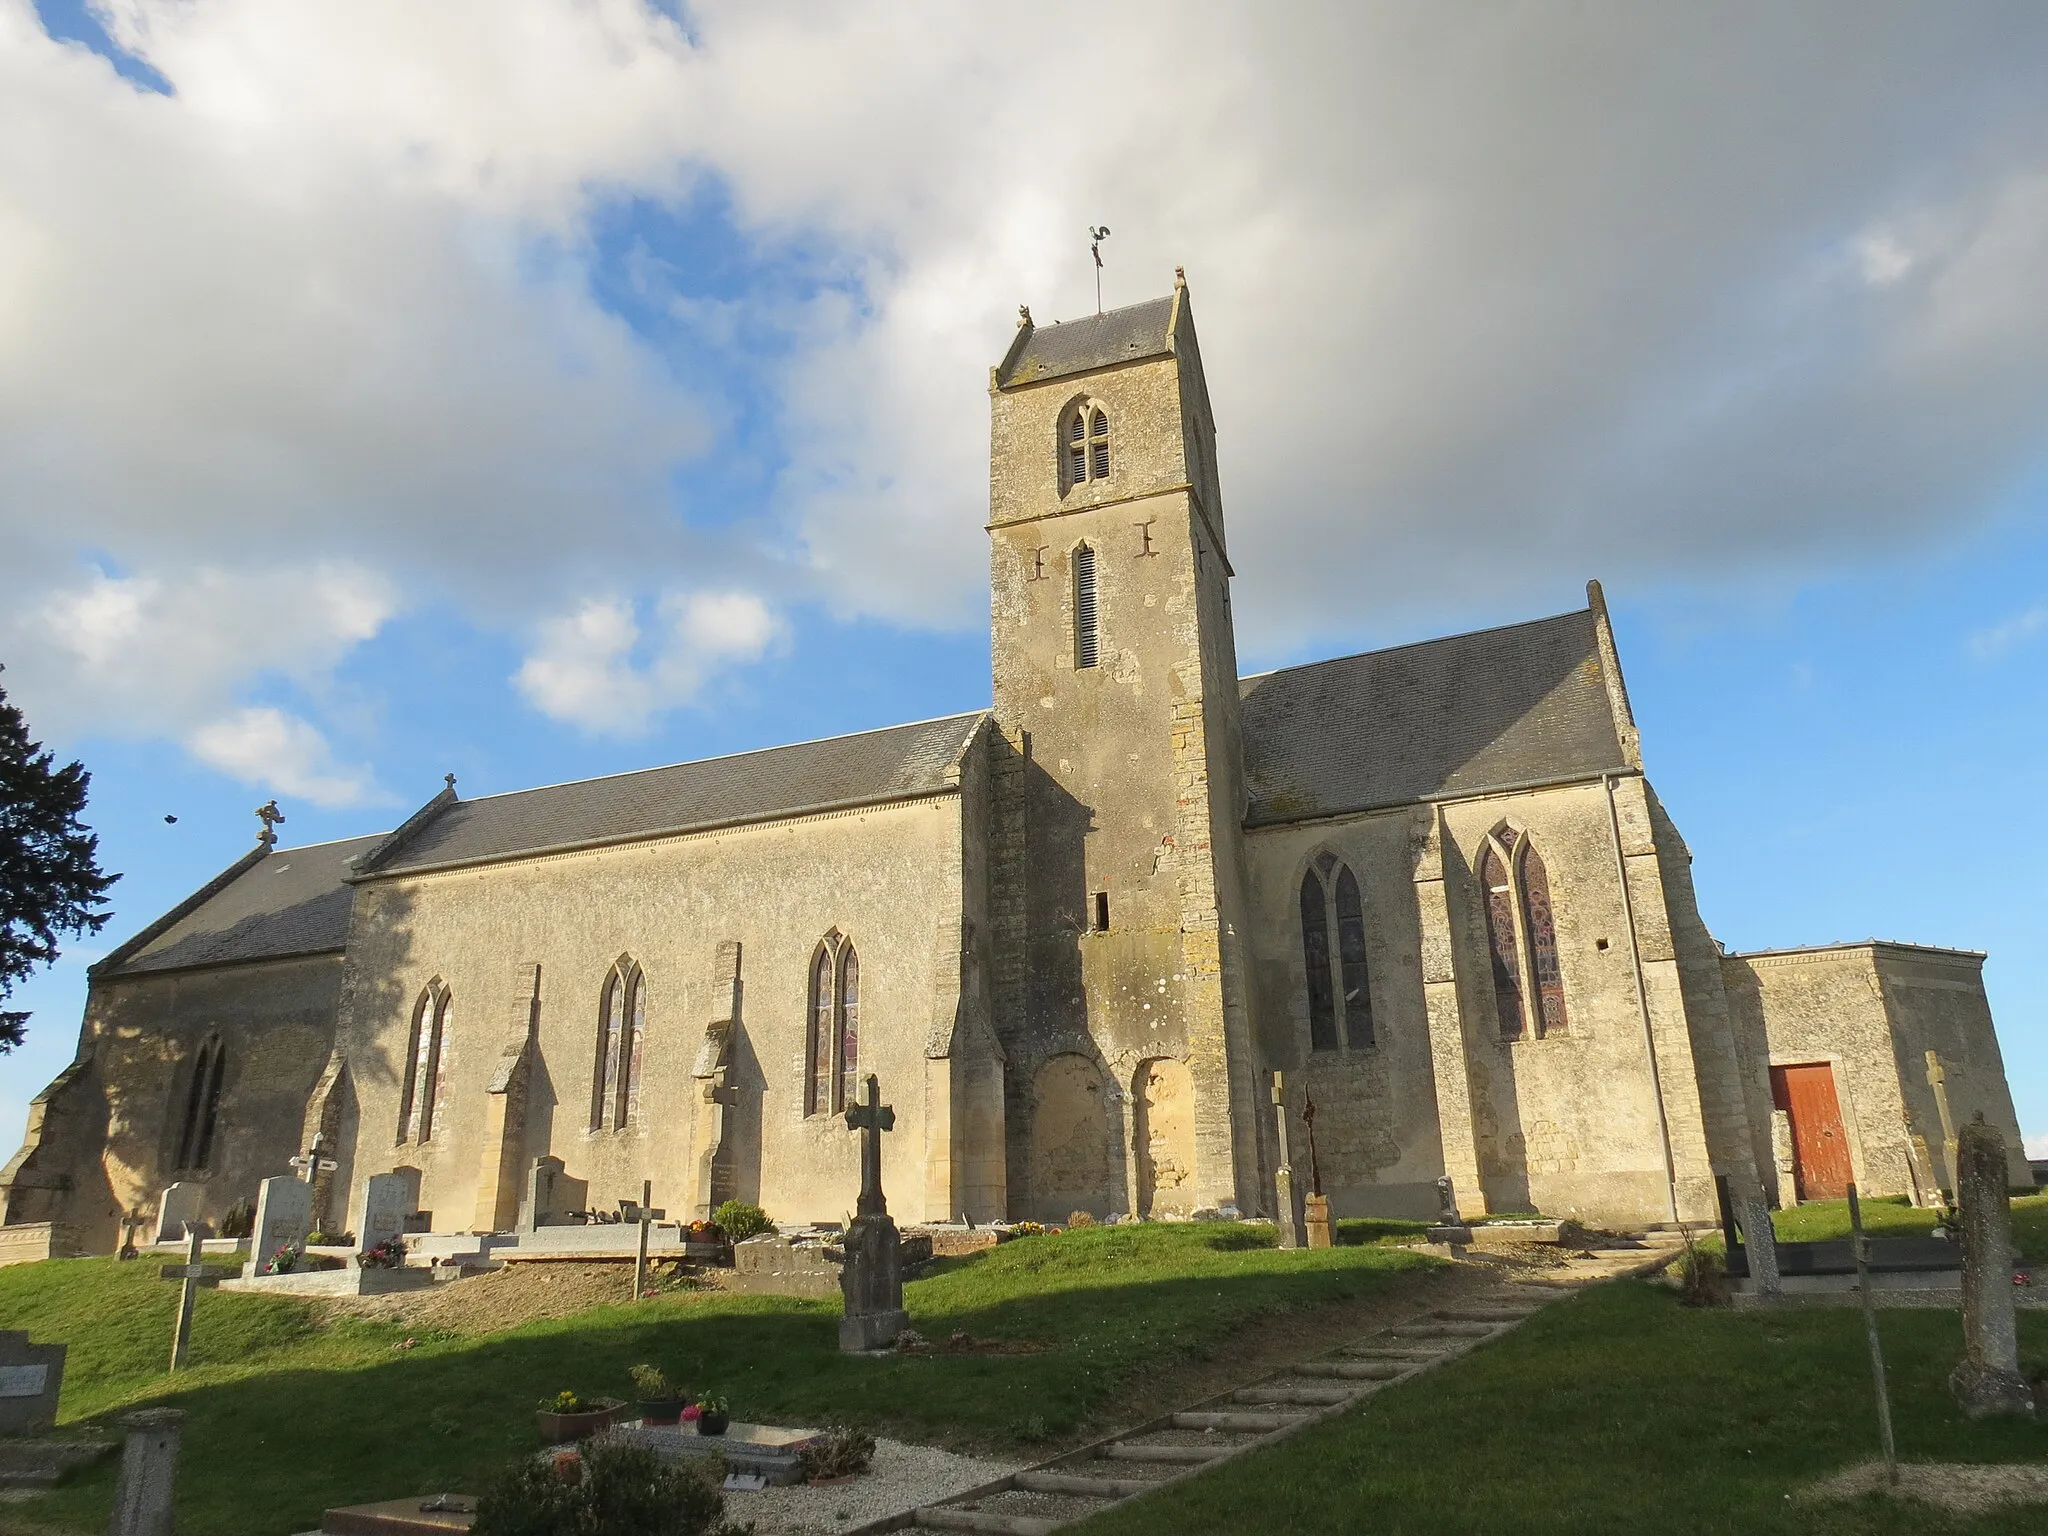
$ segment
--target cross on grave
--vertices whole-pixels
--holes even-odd
[[[1311,1164],[1311,1192],[1319,1197],[1324,1193],[1321,1182],[1319,1159],[1315,1137],[1314,1125],[1317,1111],[1311,1094],[1305,1091],[1302,1117],[1307,1133]]]
[[[643,1181],[643,1192],[641,1202],[620,1201],[620,1208],[623,1219],[638,1225],[637,1251],[634,1272],[633,1298],[637,1301],[645,1294],[645,1287],[650,1225],[666,1216],[665,1209],[651,1207],[651,1181]]]
[[[123,1241],[117,1255],[118,1259],[124,1261],[136,1260],[140,1255],[135,1242],[135,1231],[148,1220],[139,1208],[133,1208],[122,1217]]]
[[[1319,1160],[1314,1129],[1316,1110],[1312,1096],[1305,1089],[1302,1116],[1307,1132],[1311,1169],[1311,1189],[1304,1203],[1304,1235],[1309,1248],[1326,1248],[1335,1246],[1335,1234],[1329,1202],[1322,1189]]]
[[[871,1074],[864,1080],[863,1099],[844,1112],[849,1129],[862,1133],[862,1181],[857,1210],[859,1216],[886,1214],[886,1204],[881,1185],[881,1134],[895,1129],[894,1107],[877,1104],[878,1078]]]
[[[902,1302],[901,1256],[897,1228],[888,1214],[881,1182],[881,1135],[895,1128],[893,1107],[880,1104],[877,1077],[866,1076],[860,1101],[845,1112],[848,1128],[862,1134],[862,1186],[855,1217],[838,1252],[845,1314],[840,1327],[840,1351],[858,1353],[888,1349],[910,1324]]]
[[[1931,1049],[1925,1052],[1927,1078],[1934,1097],[1941,1125],[1948,1180],[1946,1190],[1953,1195],[1958,1184],[1958,1135],[1953,1119],[1946,1089],[1946,1072],[1937,1052]]]
[[[316,1133],[310,1146],[306,1152],[288,1159],[288,1166],[300,1171],[301,1179],[310,1186],[315,1182],[319,1173],[334,1171],[338,1166],[337,1161],[326,1154],[324,1133]]]
[[[1271,1099],[1275,1113],[1278,1158],[1275,1173],[1275,1218],[1277,1247],[1294,1250],[1303,1246],[1303,1212],[1297,1199],[1291,1160],[1289,1129],[1283,1073],[1275,1070],[1272,1074]]]
[[[187,1224],[188,1244],[187,1263],[162,1265],[161,1278],[182,1281],[179,1310],[176,1318],[169,1370],[174,1372],[186,1363],[197,1289],[217,1286],[221,1280],[237,1274],[236,1270],[211,1268],[202,1262],[205,1225],[196,1222]]]

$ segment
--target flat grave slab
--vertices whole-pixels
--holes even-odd
[[[0,1439],[0,1488],[38,1488],[54,1486],[73,1469],[94,1463],[112,1454],[118,1447],[113,1439],[81,1436],[65,1438]]]
[[[325,1510],[320,1528],[321,1536],[443,1536],[449,1532],[468,1532],[474,1520],[475,1497],[464,1494],[448,1494],[433,1498],[412,1497]],[[451,1507],[444,1508],[430,1507],[439,1504]]]
[[[346,1268],[297,1271],[280,1275],[251,1276],[222,1281],[217,1288],[222,1291],[304,1296],[373,1296],[432,1288],[436,1281],[432,1272],[424,1269]]]
[[[731,1423],[725,1435],[701,1436],[688,1426],[649,1426],[635,1419],[615,1426],[606,1433],[611,1439],[647,1448],[665,1460],[723,1458],[730,1471],[761,1476],[771,1486],[785,1486],[801,1480],[798,1454],[823,1436],[816,1429],[790,1429],[738,1422]]]

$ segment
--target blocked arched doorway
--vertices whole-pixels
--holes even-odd
[[[1139,1215],[1187,1214],[1194,1206],[1195,1123],[1192,1077],[1186,1064],[1168,1057],[1142,1062],[1134,1079],[1133,1140],[1138,1183],[1137,1208]]]
[[[1033,1217],[1043,1221],[1063,1221],[1075,1210],[1085,1210],[1098,1217],[1108,1215],[1115,1195],[1119,1158],[1105,1078],[1091,1058],[1064,1052],[1046,1059],[1034,1075],[1031,1132],[1031,1201]]]

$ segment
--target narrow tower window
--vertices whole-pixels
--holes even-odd
[[[1108,932],[1110,925],[1110,902],[1109,893],[1105,890],[1096,892],[1094,898],[1094,927],[1096,932]]]
[[[1061,492],[1066,493],[1086,483],[1108,479],[1112,465],[1110,421],[1107,413],[1100,405],[1084,400],[1071,406],[1061,420],[1059,441]]]
[[[1076,668],[1093,668],[1099,662],[1098,605],[1095,552],[1085,543],[1075,549],[1073,556],[1075,647]]]

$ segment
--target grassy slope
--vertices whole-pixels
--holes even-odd
[[[1784,1241],[1817,1241],[1845,1237],[1851,1234],[1847,1201],[1813,1202],[1773,1213],[1773,1222],[1777,1236]],[[1914,1208],[1902,1197],[1863,1201],[1862,1212],[1866,1232],[1876,1236],[1925,1236],[1931,1232],[1935,1219],[1934,1211]],[[2021,1255],[2032,1263],[2048,1265],[2048,1194],[2016,1198],[2011,1203],[2014,1242]]]
[[[907,1289],[913,1325],[937,1340],[959,1329],[981,1337],[1044,1340],[1042,1354],[845,1359],[836,1353],[837,1304],[697,1292],[645,1305],[606,1307],[481,1338],[425,1338],[412,1351],[395,1350],[407,1329],[352,1319],[324,1328],[314,1307],[282,1298],[201,1294],[190,1370],[171,1385],[162,1373],[177,1286],[157,1278],[158,1264],[79,1259],[0,1269],[0,1325],[71,1343],[61,1414],[68,1423],[139,1403],[171,1402],[189,1411],[177,1517],[182,1528],[223,1536],[267,1536],[314,1525],[323,1506],[473,1484],[516,1452],[535,1447],[534,1402],[567,1386],[587,1395],[630,1395],[626,1367],[644,1359],[729,1398],[736,1417],[791,1423],[853,1418],[938,1439],[1011,1442],[1072,1432],[1144,1371],[1223,1348],[1233,1326],[1260,1315],[1360,1296],[1432,1261],[1396,1247],[1362,1246],[1283,1254],[1269,1247],[1270,1229],[1198,1226],[1087,1229],[949,1262]],[[103,1531],[111,1501],[111,1466],[30,1505],[0,1512],[0,1533],[18,1527]]]
[[[2048,1512],[2036,1507],[1969,1522],[1943,1520],[1917,1505],[1794,1505],[1787,1496],[1830,1471],[1875,1456],[1877,1441],[1861,1315],[1851,1310],[1757,1313],[1686,1311],[1663,1287],[1629,1283],[1599,1288],[1548,1310],[1496,1345],[1278,1446],[1087,1523],[1088,1536],[1186,1536],[1193,1532],[1259,1530],[1401,1536],[1630,1530],[1697,1533],[2003,1533],[2048,1530]],[[1881,1313],[1901,1455],[1912,1460],[2001,1461],[2048,1456],[2048,1424],[1968,1424],[1947,1399],[1942,1380],[1961,1353],[1955,1313]],[[2022,1316],[2022,1345],[2036,1366],[2048,1365],[2048,1315]]]

